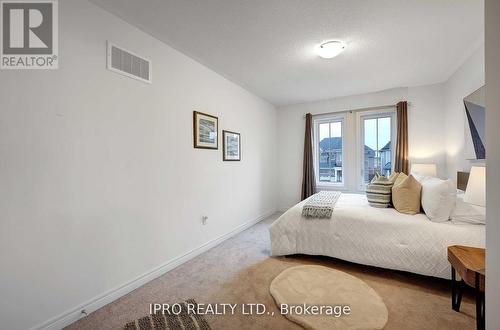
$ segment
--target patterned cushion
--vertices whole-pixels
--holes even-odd
[[[389,207],[391,200],[391,192],[394,182],[386,177],[376,174],[376,176],[372,179],[371,183],[367,185],[366,189],[366,193],[369,204],[374,207],[385,208]]]

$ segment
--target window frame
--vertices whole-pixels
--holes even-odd
[[[319,116],[313,119],[313,157],[315,176],[316,186],[319,188],[329,188],[344,189],[346,186],[345,156],[346,146],[346,114],[345,113],[341,114],[334,114]],[[334,122],[341,122],[342,146],[342,183],[334,182],[328,182],[320,181],[319,172],[319,145],[320,141],[319,138],[320,130],[319,128],[320,124],[329,123]]]
[[[391,141],[392,145],[391,164],[391,171],[394,171],[395,152],[395,148],[397,141],[397,122],[396,109],[390,108],[373,110],[363,111],[356,112],[356,133],[357,137],[356,142],[356,183],[358,191],[365,192],[367,184],[364,181],[364,126],[363,119],[372,119],[390,117],[391,119]]]

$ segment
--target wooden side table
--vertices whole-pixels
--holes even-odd
[[[478,330],[483,330],[485,327],[485,303],[484,299],[485,283],[485,249],[458,245],[448,246],[448,260],[452,267],[452,309],[459,312],[462,296],[462,291],[464,283],[475,288],[476,300],[476,326]],[[460,282],[456,280],[456,272],[461,278]]]

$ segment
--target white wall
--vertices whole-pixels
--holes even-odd
[[[408,88],[399,88],[366,94],[350,96],[323,101],[282,107],[278,109],[278,163],[279,195],[278,206],[282,211],[296,203],[300,198],[300,191],[302,176],[302,164],[304,129],[304,114],[309,112],[313,114],[317,114],[361,108],[395,104],[399,101],[406,100],[410,102],[409,111],[409,138],[410,162],[434,162],[438,164],[439,174],[444,176],[445,166],[445,150],[443,124],[444,120],[443,101],[443,88],[442,84]],[[355,155],[343,154],[344,166],[348,168],[355,168]],[[356,177],[345,176],[347,191],[356,191]],[[354,132],[345,132],[350,133],[349,140],[354,141]]]
[[[500,180],[500,149],[498,145],[500,137],[500,44],[498,36],[500,35],[500,2],[496,0],[486,0],[485,6],[486,74],[486,123],[487,144],[494,147],[487,148],[487,199],[486,262],[486,329],[491,330],[500,329],[500,314],[496,312],[500,302]]]
[[[13,330],[37,326],[137,277],[244,224],[275,210],[276,112],[274,107],[173,49],[86,1],[60,1],[60,69],[53,71],[0,71],[0,318],[3,328]],[[242,162],[223,162],[221,151],[193,149],[192,114],[193,109],[219,116],[219,128],[240,132],[242,139]],[[106,70],[106,39],[153,60],[153,84],[149,85]],[[203,214],[209,215],[208,225],[200,225]]]
[[[409,127],[409,149],[410,163],[436,163],[439,177],[447,177],[446,172],[446,149],[444,141],[445,136],[444,125],[445,118],[443,96],[443,84],[430,85],[408,88],[408,99],[410,103],[408,123]]]
[[[464,109],[463,98],[484,85],[485,81],[484,58],[484,44],[469,57],[455,72],[447,81],[444,85],[445,122],[446,132],[446,150],[447,176],[454,178],[457,171],[470,171],[471,164],[478,163],[484,164],[484,161],[471,161],[466,159],[464,151],[465,131],[465,122],[466,118]]]

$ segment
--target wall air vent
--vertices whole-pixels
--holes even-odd
[[[107,68],[112,71],[143,82],[152,83],[152,65],[151,61],[142,57],[136,55],[108,41],[107,52]]]

